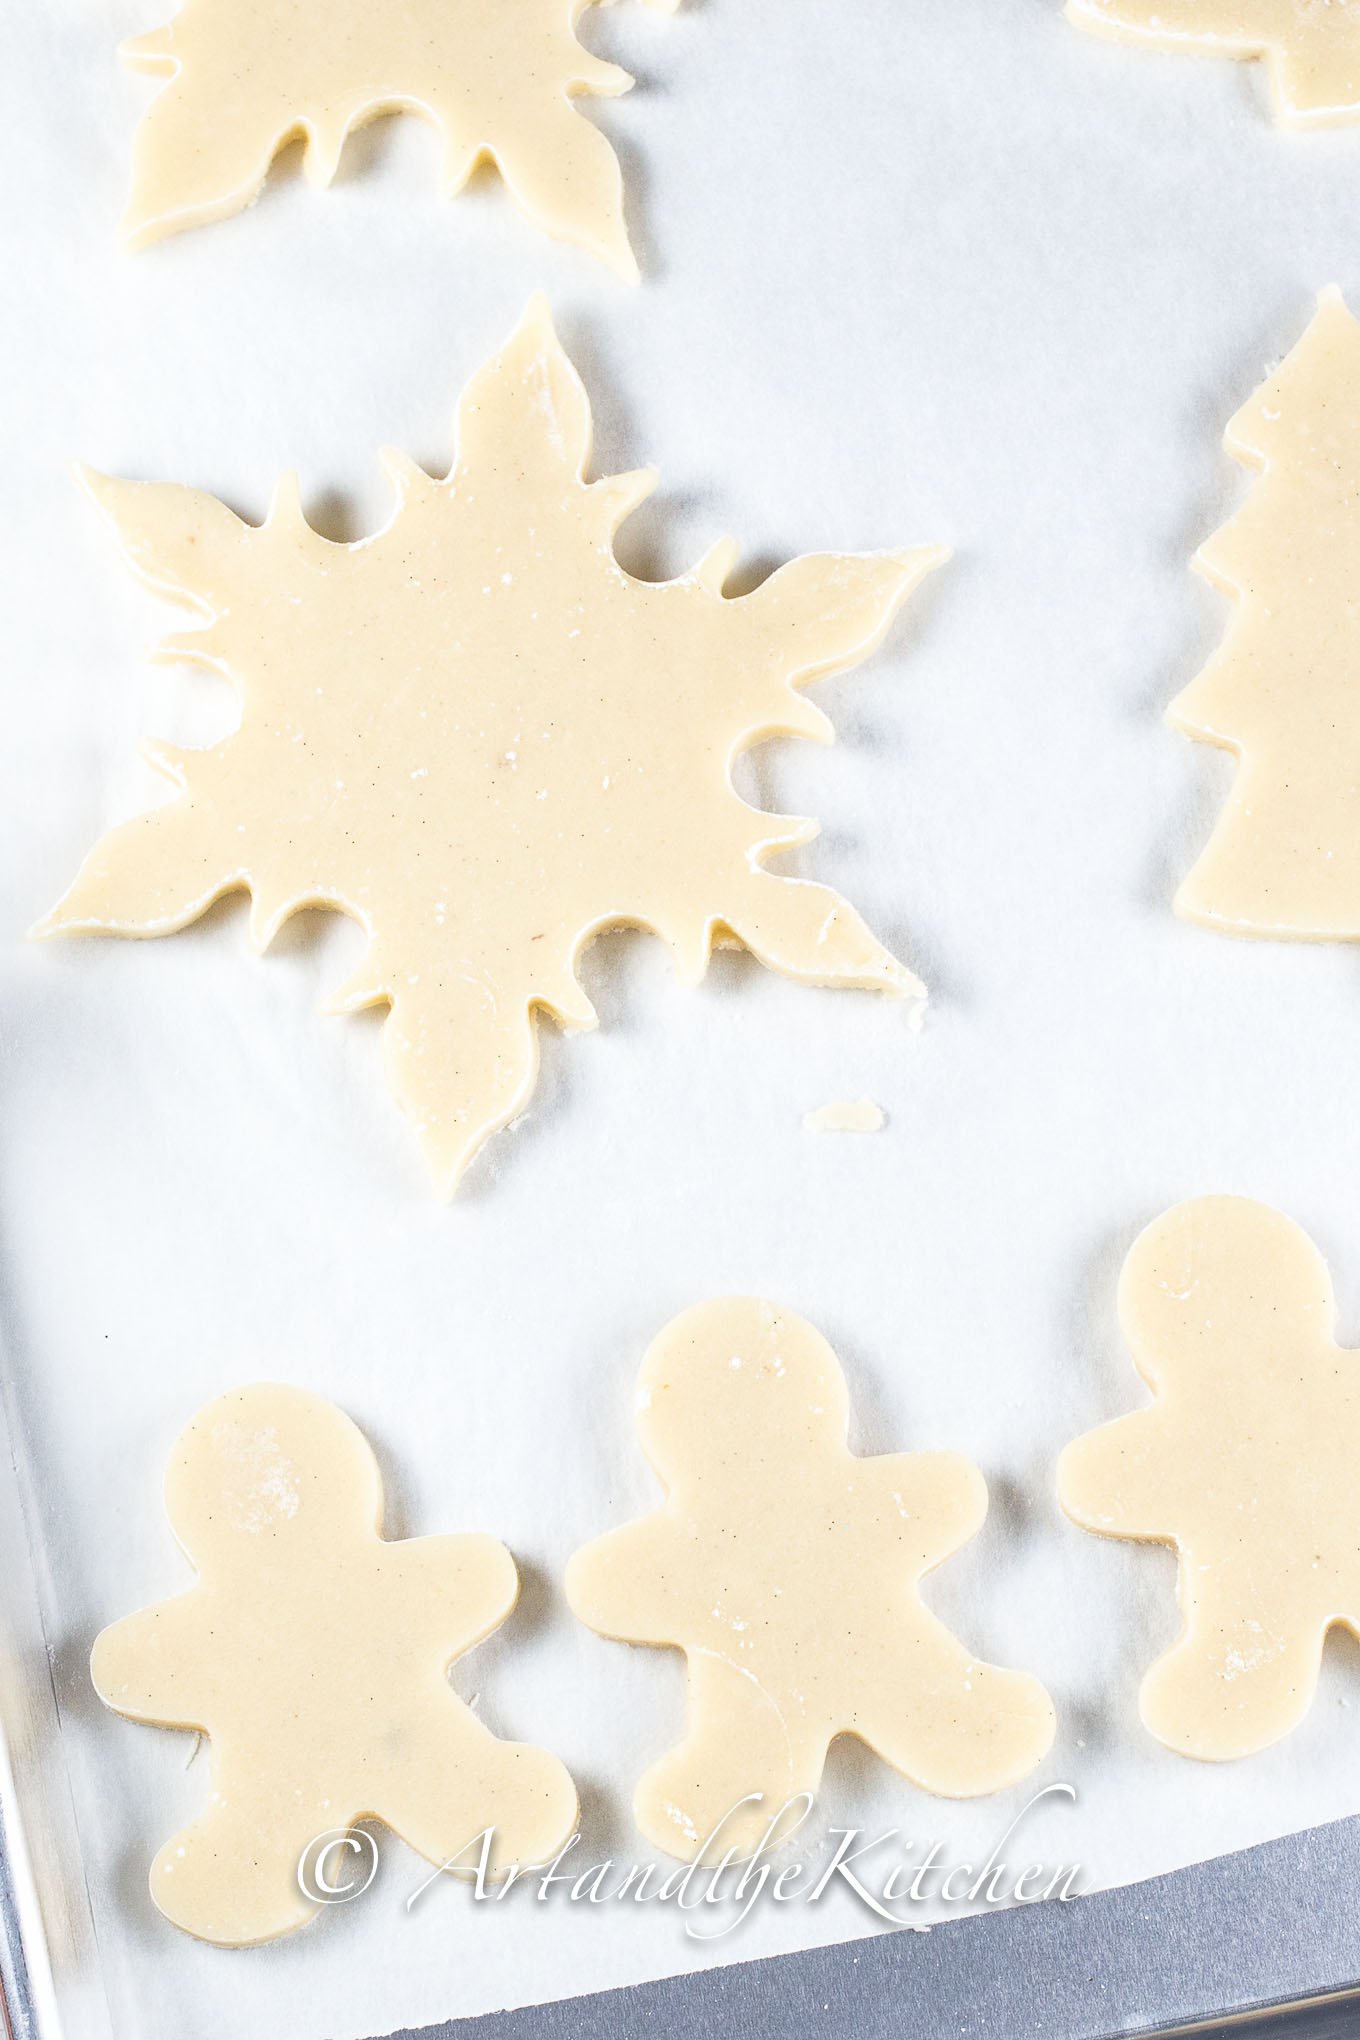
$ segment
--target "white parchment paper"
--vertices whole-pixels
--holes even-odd
[[[735,1934],[701,1947],[671,1910],[550,1903],[481,1908],[449,1881],[406,1910],[422,1867],[393,1842],[374,1890],[283,1945],[239,1955],[196,1946],[159,1921],[144,1886],[152,1851],[207,1791],[188,1741],[107,1716],[89,1693],[85,1655],[101,1623],[187,1582],[158,1500],[163,1457],[183,1421],[230,1384],[278,1376],[334,1397],[373,1438],[389,1484],[392,1533],[485,1528],[510,1543],[526,1583],[519,1612],[456,1676],[498,1730],[550,1744],[582,1783],[585,1858],[635,1855],[630,1782],[681,1728],[680,1661],[603,1642],[572,1623],[557,1584],[570,1550],[653,1496],[630,1426],[631,1381],[647,1341],[677,1309],[728,1288],[764,1293],[813,1317],[845,1360],[861,1450],[955,1447],[979,1461],[994,1493],[986,1532],[931,1585],[932,1602],[982,1653],[1041,1674],[1060,1710],[1059,1743],[1037,1780],[1076,1786],[1031,1828],[1037,1854],[1083,1863],[1090,1884],[1126,1881],[1360,1808],[1360,1666],[1338,1642],[1308,1723],[1274,1752],[1221,1769],[1172,1757],[1139,1728],[1136,1681],[1176,1628],[1171,1557],[1083,1537],[1055,1509],[1051,1468],[1064,1439],[1139,1398],[1112,1319],[1117,1265],[1139,1226],[1181,1196],[1230,1189],[1278,1203],[1312,1232],[1337,1271],[1345,1333],[1360,1337],[1360,969],[1349,951],[1231,943],[1175,922],[1169,897],[1224,793],[1227,763],[1163,729],[1159,712],[1216,641],[1228,612],[1187,561],[1248,485],[1219,448],[1222,427],[1336,279],[1360,305],[1360,135],[1276,135],[1250,69],[1117,49],[1069,30],[1054,0],[698,0],[672,20],[623,5],[585,32],[640,75],[635,94],[596,113],[624,156],[645,283],[634,291],[523,225],[492,178],[457,203],[437,199],[435,138],[411,119],[356,137],[329,195],[284,166],[253,213],[129,258],[114,243],[133,125],[152,88],[118,73],[114,41],[162,18],[155,0],[52,0],[6,13],[0,74],[0,673],[0,1009],[4,1336],[41,1516],[43,1587],[89,1890],[115,2030],[145,2040],[343,2039],[873,1928],[855,1900],[760,1910]],[[601,470],[657,462],[664,487],[622,539],[627,565],[668,574],[731,529],[760,570],[797,551],[949,540],[958,550],[870,666],[820,689],[843,743],[762,753],[750,783],[827,826],[801,867],[840,886],[932,984],[925,1032],[873,997],[805,991],[723,956],[698,994],[676,988],[659,944],[611,938],[588,966],[605,1025],[590,1039],[548,1039],[534,1110],[442,1208],[378,1075],[374,1024],[318,1018],[317,999],[357,951],[356,931],[312,915],[252,961],[235,906],[173,941],[22,946],[101,828],[151,797],[137,735],[210,736],[230,714],[210,683],[145,665],[161,617],[124,574],[70,464],[202,485],[258,517],[279,467],[295,466],[320,527],[353,536],[385,512],[373,450],[392,441],[443,471],[456,391],[543,285],[595,402]],[[835,1756],[824,1817],[983,1850],[1027,1799],[937,1805],[865,1757]],[[809,1108],[867,1094],[890,1115],[875,1137],[808,1135]]]

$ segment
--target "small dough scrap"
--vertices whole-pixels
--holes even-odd
[[[816,823],[754,809],[735,793],[730,770],[739,752],[779,735],[829,739],[831,724],[800,690],[867,657],[909,593],[944,555],[940,549],[799,558],[741,597],[724,596],[736,549],[724,539],[690,572],[663,585],[637,580],[617,563],[613,534],[657,481],[649,470],[589,483],[590,405],[538,298],[513,337],[463,393],[453,471],[439,482],[395,452],[384,457],[398,496],[392,521],[372,539],[338,545],[310,529],[288,476],[263,527],[247,526],[213,497],[177,486],[90,479],[136,575],[205,620],[166,643],[163,657],[205,665],[236,683],[241,727],[211,750],[153,750],[180,796],[106,835],[37,933],[171,934],[225,893],[250,890],[252,941],[263,951],[289,916],[308,905],[340,909],[360,922],[370,946],[332,1010],[390,1005],[382,1040],[389,1081],[420,1135],[439,1191],[448,1196],[483,1143],[522,1112],[536,1084],[538,1015],[587,1029],[597,1017],[576,975],[580,954],[601,929],[633,924],[661,935],[686,983],[702,978],[715,940],[736,939],[767,965],[801,981],[920,998],[923,988],[832,889],[765,870],[771,855],[811,840]]]
[[[550,1859],[576,1829],[577,1795],[563,1764],[545,1750],[497,1739],[453,1692],[446,1675],[452,1662],[504,1622],[519,1595],[516,1568],[506,1548],[490,1536],[453,1534],[388,1543],[380,1534],[384,1495],[374,1455],[356,1426],[332,1404],[293,1387],[260,1384],[224,1396],[203,1410],[180,1435],[167,1472],[166,1503],[172,1528],[199,1575],[195,1588],[112,1625],[95,1642],[90,1670],[104,1703],[134,1720],[197,1730],[210,1739],[212,1788],[208,1811],[162,1847],[149,1874],[152,1898],[170,1922],[204,1941],[237,1947],[267,1941],[305,1925],[317,1909],[303,1896],[299,1866],[310,1843],[369,1819],[380,1820],[431,1862],[445,1865],[494,1822],[493,1871]]]
[[[1182,1634],[1145,1676],[1140,1695],[1143,1723],[1166,1746],[1199,1759],[1224,1760],[1255,1753],[1284,1737],[1303,1719],[1313,1700],[1325,1634],[1335,1624],[1360,1634],[1360,1356],[1336,1346],[1334,1293],[1327,1267],[1308,1236],[1281,1213],[1246,1199],[1218,1196],[1185,1203],[1152,1222],[1128,1253],[1119,1285],[1119,1318],[1137,1370],[1154,1392],[1153,1404],[1089,1433],[1066,1448],[1058,1467],[1062,1507],[1081,1526],[1104,1536],[1169,1543],[1178,1553]]]
[[[1179,914],[1226,932],[1274,938],[1360,940],[1360,701],[1354,681],[1360,662],[1360,328],[1335,288],[1326,290],[1304,338],[1227,428],[1228,450],[1264,475],[1243,508],[1199,550],[1198,569],[1239,604],[1221,649],[1169,709],[1169,721],[1191,737],[1231,750],[1239,760],[1234,786],[1208,844],[1176,896]]]
[[[1267,61],[1276,120],[1295,128],[1347,124],[1360,118],[1360,7],[1355,0],[1068,0],[1067,16],[1076,26],[1115,38],[1159,48]]]
[[[687,1656],[689,1734],[640,1781],[633,1800],[638,1825],[652,1844],[686,1860],[718,1861],[729,1848],[749,1854],[792,1796],[817,1792],[831,1739],[853,1733],[915,1783],[936,1794],[966,1798],[1011,1786],[1037,1766],[1052,1742],[1055,1715],[1036,1679],[978,1661],[924,1606],[916,1589],[921,1577],[977,1534],[988,1506],[984,1479],[968,1460],[948,1452],[860,1458],[847,1449],[848,1393],[837,1357],[812,1325],[767,1303],[739,1296],[702,1305],[673,1320],[650,1348],[641,1371],[636,1417],[646,1457],[669,1491],[661,1510],[609,1533],[574,1555],[565,1580],[568,1600],[581,1621],[615,1639],[681,1648]]]
[[[883,1110],[876,1102],[866,1097],[856,1101],[830,1102],[805,1114],[803,1120],[804,1130],[814,1133],[875,1133],[882,1130],[886,1122]]]
[[[447,196],[459,192],[478,163],[492,162],[526,216],[551,234],[590,250],[630,279],[638,274],[625,227],[620,162],[604,135],[573,108],[581,94],[616,96],[633,84],[628,72],[587,52],[575,34],[588,0],[361,0],[187,0],[173,22],[124,46],[123,59],[136,71],[169,80],[140,125],[135,145],[133,187],[122,228],[133,247],[239,212],[255,199],[278,152],[292,139],[305,142],[304,173],[318,187],[332,183],[348,133],[385,112],[415,112],[435,125],[444,150],[440,181]],[[677,0],[650,0],[670,12]]]

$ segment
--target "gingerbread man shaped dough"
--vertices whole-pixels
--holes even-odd
[[[1129,1251],[1119,1287],[1119,1318],[1139,1373],[1154,1391],[1153,1404],[1077,1439],[1059,1460],[1059,1491],[1064,1508],[1081,1526],[1106,1536],[1166,1542],[1178,1551],[1182,1636],[1149,1670],[1139,1695],[1143,1721],[1163,1744],[1200,1759],[1227,1759],[1256,1752],[1283,1737],[1304,1717],[1314,1696],[1325,1632],[1335,1623],[1360,1631],[1360,1358],[1334,1343],[1334,1294],[1327,1268],[1310,1239],[1284,1215],[1246,1199],[1211,1197],[1180,1205],[1151,1224]]]
[[[459,1534],[388,1543],[381,1537],[382,1489],[375,1457],[357,1428],[330,1403],[294,1388],[265,1384],[226,1395],[200,1413],[180,1436],[169,1466],[165,1495],[172,1526],[199,1575],[193,1590],[114,1624],[94,1644],[91,1675],[103,1701],[134,1720],[198,1729],[211,1740],[212,1788],[209,1810],[162,1848],[151,1869],[151,1894],[164,1916],[193,1936],[227,1946],[260,1943],[306,1924],[316,1908],[303,1895],[298,1868],[310,1842],[366,1818],[379,1818],[432,1863],[447,1863],[493,1823],[495,1867],[550,1858],[571,1835],[577,1816],[576,1792],[561,1762],[543,1750],[497,1739],[456,1696],[446,1678],[451,1661],[499,1626],[516,1602],[519,1581],[510,1554],[492,1537]]]
[[[840,1365],[824,1338],[797,1316],[752,1299],[730,1298],[693,1308],[664,1330],[643,1361],[637,1409],[643,1449],[669,1491],[665,1506],[578,1551],[567,1572],[567,1598],[582,1621],[611,1637],[684,1649],[688,1663],[689,1735],[642,1779],[635,1795],[635,1815],[648,1840],[676,1856],[717,1861],[728,1848],[749,1853],[789,1799],[819,1786],[829,1742],[840,1733],[854,1733],[913,1781],[938,1794],[969,1797],[1014,1784],[1040,1761],[1053,1738],[1054,1710],[1036,1679],[977,1661],[922,1604],[915,1589],[921,1576],[977,1533],[987,1509],[984,1481],[968,1460],[941,1452],[861,1459],[846,1448],[848,1396]]]

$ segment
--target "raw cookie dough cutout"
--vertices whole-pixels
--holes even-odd
[[[1360,693],[1360,328],[1336,290],[1328,289],[1302,341],[1231,422],[1225,440],[1234,457],[1263,474],[1243,508],[1202,547],[1195,562],[1204,575],[1237,600],[1237,614],[1218,653],[1172,705],[1168,719],[1186,734],[1235,752],[1239,762],[1232,790],[1207,846],[1177,894],[1177,912],[1225,932],[1277,938],[1360,939]]]
[[[976,1535],[986,1513],[986,1485],[970,1461],[948,1452],[860,1458],[847,1449],[848,1394],[836,1355],[809,1323],[754,1299],[728,1298],[687,1311],[660,1334],[643,1362],[637,1400],[637,1424],[648,1460],[669,1492],[661,1510],[606,1535],[573,1556],[566,1578],[567,1600],[584,1623],[613,1638],[683,1649],[687,1662],[689,1733],[638,1784],[634,1804],[639,1827],[654,1845],[685,1859],[754,1847],[790,1796],[817,1791],[831,1739],[853,1733],[914,1782],[937,1794],[962,1797],[999,1790],[1023,1778],[1044,1756],[1055,1732],[1052,1704],[1035,1678],[980,1662],[925,1608],[916,1590],[921,1577]],[[750,1793],[760,1799],[724,1819]]]
[[[802,1123],[805,1131],[818,1134],[837,1133],[877,1133],[885,1127],[886,1119],[883,1110],[874,1100],[864,1097],[857,1100],[828,1102],[806,1113]]]
[[[1360,11],[1351,0],[1068,0],[1067,16],[1075,25],[1108,36],[1163,49],[1195,51],[1235,58],[1263,58],[1267,64],[1276,119],[1283,125],[1298,127],[1344,124],[1360,119]]]
[[[737,940],[770,967],[810,984],[865,987],[919,1000],[924,990],[833,890],[766,871],[769,856],[812,839],[816,823],[751,809],[730,783],[735,756],[776,735],[829,739],[830,722],[799,690],[866,657],[942,550],[798,558],[741,598],[723,596],[736,547],[721,540],[692,571],[665,585],[641,582],[618,566],[612,536],[657,480],[650,470],[586,483],[591,418],[585,393],[538,299],[501,354],[475,376],[460,401],[456,463],[439,483],[397,452],[383,456],[398,497],[391,523],[375,537],[345,546],[321,538],[305,523],[293,477],[281,482],[265,525],[248,527],[213,497],[177,486],[89,479],[138,577],[206,621],[166,643],[164,657],[206,665],[236,684],[241,728],[211,750],[150,752],[180,795],[105,836],[38,933],[170,934],[227,892],[250,890],[252,942],[263,951],[291,913],[318,904],[351,914],[368,935],[367,955],[331,1010],[390,1005],[382,1040],[389,1081],[417,1128],[439,1190],[449,1195],[480,1146],[526,1107],[536,1081],[538,1015],[587,1029],[597,1017],[575,974],[580,954],[600,930],[626,923],[661,935],[684,982],[702,979],[714,941]]]
[[[1180,1205],[1147,1227],[1125,1261],[1119,1288],[1119,1319],[1139,1374],[1154,1392],[1153,1404],[1075,1440],[1061,1456],[1057,1480],[1063,1508],[1082,1526],[1104,1536],[1164,1542],[1177,1550],[1182,1634],[1147,1674],[1139,1694],[1143,1721],[1170,1748],[1201,1759],[1229,1759],[1260,1751],[1301,1722],[1313,1700],[1325,1633],[1337,1623],[1360,1635],[1360,1356],[1334,1343],[1334,1294],[1327,1268],[1309,1238],[1284,1215],[1246,1199],[1211,1197]]]
[[[493,1822],[497,1865],[549,1860],[574,1831],[576,1792],[561,1762],[544,1750],[499,1740],[454,1693],[446,1677],[452,1661],[500,1626],[515,1604],[519,1580],[509,1552],[490,1536],[454,1535],[389,1542],[380,1537],[383,1492],[375,1457],[357,1428],[332,1404],[293,1388],[266,1384],[224,1396],[193,1419],[175,1446],[165,1485],[170,1523],[199,1576],[193,1590],[116,1623],[99,1636],[91,1656],[93,1682],[106,1705],[136,1720],[199,1730],[210,1739],[212,1782],[209,1810],[160,1849],[150,1875],[152,1898],[169,1921],[202,1940],[234,1946],[263,1942],[303,1926],[315,1913],[299,1885],[299,1864],[310,1842],[364,1819],[379,1819],[431,1862],[446,1863]]]
[[[124,46],[129,66],[168,81],[144,118],[135,141],[133,187],[122,230],[133,246],[238,212],[255,199],[280,148],[300,136],[305,145],[303,171],[315,186],[332,183],[348,133],[376,116],[399,111],[421,114],[437,128],[444,148],[441,183],[448,196],[460,191],[477,163],[491,161],[526,216],[553,235],[584,247],[630,278],[638,274],[624,224],[621,168],[608,140],[571,103],[579,94],[619,95],[633,83],[626,71],[589,53],[576,37],[586,0],[255,0],[187,0],[173,22]],[[677,0],[651,0],[652,5],[671,12]]]

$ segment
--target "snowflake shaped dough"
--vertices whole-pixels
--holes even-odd
[[[1067,17],[1077,26],[1113,37],[1160,48],[1190,50],[1238,58],[1263,58],[1268,65],[1276,117],[1284,125],[1299,127],[1348,123],[1360,118],[1360,7],[1355,0],[1068,0]]]
[[[1177,912],[1221,931],[1278,938],[1360,939],[1360,840],[1355,802],[1360,740],[1354,675],[1360,666],[1360,608],[1356,601],[1360,535],[1360,326],[1334,287],[1322,293],[1316,315],[1298,345],[1230,423],[1225,440],[1233,455],[1261,475],[1244,507],[1200,548],[1195,565],[1234,601],[1237,611],[1220,650],[1170,707],[1169,720],[1186,735],[1232,751],[1239,760],[1233,787],[1208,844],[1176,895]]]
[[[641,583],[618,566],[611,540],[622,519],[656,484],[649,471],[585,483],[591,424],[586,396],[538,301],[508,344],[463,393],[453,471],[438,483],[397,453],[383,456],[399,497],[391,523],[373,538],[341,546],[309,529],[287,477],[263,526],[248,527],[212,497],[176,486],[91,480],[137,575],[209,621],[167,642],[166,655],[207,665],[235,681],[242,707],[239,731],[209,751],[152,751],[180,795],[104,837],[38,933],[166,934],[187,925],[226,891],[250,890],[252,939],[263,949],[289,914],[313,904],[349,912],[370,937],[364,964],[333,1003],[339,1012],[386,1002],[385,1065],[447,1195],[482,1142],[522,1110],[535,1084],[539,1008],[567,1026],[592,1027],[597,1016],[574,975],[580,952],[600,929],[631,923],[663,936],[687,982],[702,977],[714,939],[734,938],[770,966],[802,980],[920,997],[922,988],[832,890],[765,871],[770,854],[810,840],[816,824],[751,809],[733,790],[729,769],[740,750],[778,734],[827,738],[831,726],[797,689],[866,656],[941,550],[797,559],[740,599],[722,595],[735,550],[724,540],[691,572],[666,584]]]
[[[1155,1394],[1151,1406],[1107,1424],[1069,1445],[1059,1463],[1059,1490],[1064,1509],[1082,1526],[1101,1535],[1170,1543],[1179,1557],[1180,1639],[1149,1670],[1139,1695],[1144,1724],[1165,1745],[1199,1759],[1229,1759],[1262,1750],[1297,1726],[1312,1703],[1326,1631],[1339,1623],[1360,1635],[1360,1356],[1336,1346],[1334,1293],[1326,1266],[1308,1236],[1282,1214],[1243,1198],[1211,1197],[1180,1205],[1154,1222],[1134,1244],[1118,1288],[1120,1322],[1138,1370]]]
[[[390,1543],[381,1537],[382,1486],[373,1454],[357,1428],[332,1404],[294,1388],[264,1384],[226,1395],[201,1412],[178,1439],[167,1474],[166,1503],[173,1529],[199,1575],[193,1590],[113,1624],[94,1644],[91,1676],[105,1704],[134,1720],[200,1730],[211,1742],[212,1793],[208,1811],[163,1846],[151,1868],[151,1893],[163,1915],[193,1936],[223,1945],[252,1945],[304,1926],[316,1910],[300,1890],[299,1867],[309,1843],[369,1818],[380,1819],[432,1863],[447,1864],[494,1823],[497,1865],[550,1859],[574,1831],[576,1792],[561,1763],[546,1751],[496,1738],[451,1690],[447,1667],[502,1623],[518,1598],[517,1568],[501,1543],[481,1535],[434,1536]]]
[[[578,1551],[567,1570],[567,1598],[582,1621],[611,1637],[686,1651],[688,1736],[641,1780],[633,1801],[639,1826],[653,1844],[683,1859],[753,1848],[791,1796],[817,1791],[831,1739],[854,1733],[915,1783],[941,1795],[970,1796],[1000,1789],[1023,1778],[1047,1752],[1055,1729],[1051,1702],[1035,1678],[980,1662],[925,1608],[916,1590],[922,1576],[976,1535],[986,1513],[986,1485],[970,1461],[946,1452],[860,1458],[846,1448],[848,1397],[843,1373],[832,1349],[807,1322],[752,1298],[729,1298],[692,1309],[661,1332],[642,1367],[636,1418],[647,1458],[669,1491],[664,1507]]]
[[[627,72],[590,54],[576,38],[576,26],[587,0],[261,0],[187,0],[172,23],[125,46],[124,59],[137,71],[169,79],[139,127],[124,234],[133,246],[240,211],[256,197],[279,150],[293,138],[305,141],[304,172],[316,186],[332,182],[348,133],[378,115],[401,110],[422,114],[437,128],[444,148],[442,184],[450,196],[462,188],[477,163],[490,160],[529,219],[552,234],[590,250],[632,278],[637,272],[624,227],[621,168],[609,142],[571,104],[578,94],[619,95],[633,83]],[[650,0],[670,12],[677,0]]]

